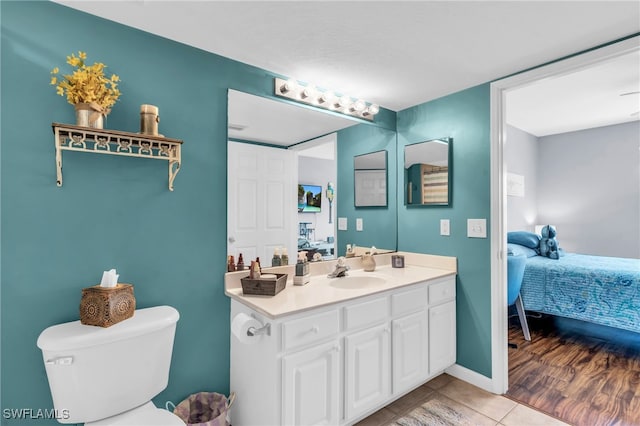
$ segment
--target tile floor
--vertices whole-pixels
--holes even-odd
[[[449,402],[451,407],[466,415],[473,424],[484,426],[558,426],[567,424],[545,414],[520,404],[503,396],[490,393],[446,374],[442,374],[356,424],[358,426],[383,426],[409,413],[416,407],[435,397]]]

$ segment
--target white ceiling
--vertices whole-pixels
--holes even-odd
[[[151,0],[125,1],[86,1],[58,0],[62,4],[276,73],[377,103],[385,108],[398,111],[470,87],[490,81],[640,32],[640,1],[288,1],[173,1]],[[585,101],[580,97],[577,104],[564,106],[562,115],[540,116],[546,121],[568,122],[573,115],[585,117],[590,114]],[[614,87],[612,78],[598,77],[610,84],[610,96],[617,99],[618,94],[639,89],[637,81]],[[526,114],[530,123],[550,108],[527,106]],[[631,115],[629,106],[635,96],[627,96],[625,108],[615,120]],[[584,86],[574,86],[569,94],[578,93],[587,97]],[[626,65],[638,65],[637,57]],[[545,89],[539,86],[535,93],[541,94]],[[556,84],[551,93],[558,93]]]
[[[531,85],[507,93],[507,123],[538,137],[584,129],[619,124],[640,119],[640,49],[635,52],[606,61],[573,73],[537,82]]]

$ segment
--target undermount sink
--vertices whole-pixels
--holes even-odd
[[[343,289],[361,289],[374,287],[378,287],[387,283],[386,279],[376,276],[350,276],[346,275],[348,276],[338,278],[334,278],[330,280],[329,285],[336,288]]]

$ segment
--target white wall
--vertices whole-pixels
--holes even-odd
[[[567,251],[604,256],[629,257],[640,258],[640,122],[634,122],[543,137],[539,138],[538,157],[538,223],[552,223],[557,227],[559,245]]]
[[[555,135],[538,138],[512,126],[507,126],[507,140],[505,148],[505,157],[508,172],[525,176],[525,197],[507,196],[507,230],[534,230],[534,224],[554,224],[558,229],[558,239],[562,248],[568,251],[603,256],[628,257],[640,258],[640,122],[629,123]]]
[[[507,126],[507,134],[504,154],[507,165],[506,169],[508,173],[513,173],[524,176],[524,197],[507,196],[507,231],[525,230],[533,232],[537,217],[537,177],[538,143],[537,137],[512,126]]]
[[[322,186],[323,195],[322,202],[322,208],[320,213],[298,213],[298,222],[312,222],[309,226],[314,228],[314,232],[310,238],[317,241],[325,241],[330,236],[335,237],[334,229],[335,223],[336,199],[333,204],[331,211],[333,217],[331,223],[329,223],[329,203],[326,197],[327,182],[334,182],[334,187],[337,180],[336,161],[303,156],[298,156],[298,182],[302,184],[310,184]],[[336,188],[337,192],[341,188]]]

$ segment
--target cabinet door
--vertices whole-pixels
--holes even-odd
[[[340,348],[338,340],[283,357],[283,379],[282,394],[283,420],[282,425],[337,425],[339,421],[340,375]]]
[[[456,306],[455,300],[433,307],[429,307],[429,373],[433,374],[437,373],[454,364],[456,360]]]
[[[393,393],[395,394],[406,390],[428,377],[428,325],[427,309],[423,310],[396,320],[392,321],[392,349]]]
[[[385,401],[390,396],[390,330],[388,324],[384,324],[346,337],[345,342],[346,359],[345,366],[345,390],[346,394],[345,401],[346,417],[347,421],[375,407],[380,403]]]

